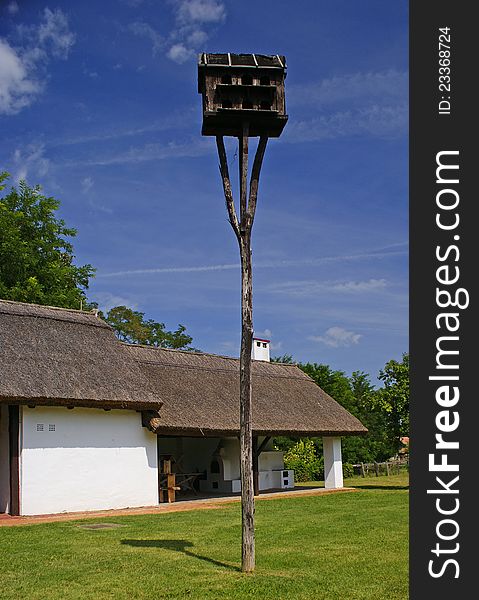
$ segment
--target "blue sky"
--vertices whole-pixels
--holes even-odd
[[[201,103],[196,84],[198,51],[284,54],[287,59],[286,99],[289,121],[281,138],[269,141],[263,167],[253,236],[255,333],[272,339],[272,355],[292,354],[296,360],[326,363],[349,374],[358,369],[371,374],[373,381],[388,359],[399,359],[408,347],[408,218],[407,159],[408,108],[407,1],[335,0],[261,2],[222,0],[106,0],[102,2],[31,2],[0,2],[0,170],[7,169],[16,183],[21,177],[61,200],[61,216],[79,232],[74,244],[78,264],[90,263],[98,269],[87,295],[104,309],[123,303],[172,328],[182,322],[201,350],[238,356],[240,337],[240,275],[237,243],[226,216],[214,139],[201,136]],[[234,139],[227,140],[231,173],[237,173]]]

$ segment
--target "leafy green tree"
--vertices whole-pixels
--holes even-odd
[[[386,415],[377,404],[376,397],[379,392],[371,383],[369,375],[363,372],[355,371],[349,379],[354,399],[354,403],[348,410],[362,422],[368,429],[368,434],[364,436],[358,436],[344,437],[343,442],[344,454],[349,462],[353,463],[379,461],[386,460],[394,454],[394,445],[388,435]]]
[[[387,426],[390,437],[393,442],[396,453],[402,446],[400,439],[403,436],[409,436],[409,354],[404,352],[401,362],[394,360],[390,360],[380,372],[379,377],[384,383],[384,387],[380,390],[375,399],[377,407],[387,415]]]
[[[343,461],[350,463],[381,461],[387,459],[395,453],[395,445],[388,428],[388,416],[375,396],[380,392],[371,384],[369,375],[362,372],[354,372],[350,378],[344,372],[332,369],[327,365],[315,363],[299,363],[298,366],[314,380],[319,386],[352,414],[358,418],[368,429],[368,434],[364,436],[344,436],[342,444]],[[296,443],[290,438],[281,437],[274,440],[276,447],[287,452]],[[322,456],[322,438],[311,438],[318,457]]]
[[[343,371],[333,370],[327,365],[314,363],[306,363],[304,364],[299,364],[300,368],[312,378],[324,391],[349,410],[354,404],[354,397],[349,379]]]
[[[285,468],[295,470],[295,481],[312,481],[324,478],[324,465],[323,460],[319,457],[313,439],[300,439],[297,443],[290,447],[284,454],[284,460]]]
[[[279,356],[271,357],[271,362],[287,364],[294,364],[294,361],[292,355],[287,354],[283,354],[285,355]]]
[[[77,309],[87,304],[85,292],[95,271],[91,265],[76,266],[74,262],[73,245],[67,238],[73,238],[77,233],[75,229],[66,227],[65,222],[55,214],[61,204],[56,198],[43,196],[40,186],[30,187],[22,180],[17,189],[13,187],[5,196],[0,198],[0,297],[4,299]],[[7,173],[1,173],[0,178],[0,191],[6,188]]]
[[[195,350],[189,346],[193,338],[185,333],[186,329],[183,325],[179,325],[175,331],[169,331],[165,330],[165,324],[149,319],[145,320],[145,316],[143,312],[135,311],[125,306],[118,306],[111,309],[104,318],[114,329],[118,338],[125,342],[135,344],[150,345],[154,347]]]

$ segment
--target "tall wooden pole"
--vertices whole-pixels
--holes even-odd
[[[252,169],[249,193],[247,189],[248,171],[248,124],[244,122],[242,135],[239,139],[240,169],[240,219],[238,220],[232,193],[225,148],[222,135],[216,138],[225,199],[230,223],[237,238],[240,252],[242,289],[242,328],[240,362],[240,452],[242,511],[242,572],[253,572],[255,565],[254,508],[252,426],[252,398],[251,359],[253,335],[251,234],[256,208],[259,179],[263,158],[267,143],[267,136],[260,137]]]

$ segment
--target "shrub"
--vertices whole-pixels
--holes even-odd
[[[322,461],[317,455],[315,446],[313,440],[308,439],[304,440],[300,440],[285,453],[284,458],[285,468],[295,470],[295,480],[299,482],[319,480],[323,477],[324,471]]]

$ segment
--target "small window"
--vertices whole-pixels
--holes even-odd
[[[228,75],[223,75],[221,78],[221,83],[224,84],[232,84],[232,80],[231,75],[227,74]]]
[[[270,86],[270,80],[269,76],[262,76],[260,79],[260,85]]]
[[[55,424],[49,424],[48,429],[51,432],[56,430],[56,428]]]
[[[241,77],[241,83],[244,85],[252,85],[253,83],[253,79],[252,75],[248,74],[246,74]]]
[[[231,100],[225,100],[227,99],[223,100],[222,101],[222,108],[232,108],[232,104]]]
[[[253,103],[249,100],[243,100],[242,104],[242,108],[245,109],[253,109]]]
[[[263,343],[263,348],[267,348],[267,344],[265,343]]]
[[[263,110],[271,110],[271,104],[269,101],[265,100],[262,100],[260,104],[260,108]]]
[[[37,424],[36,426],[36,430],[40,432],[40,431],[44,431],[44,424]]]
[[[214,489],[218,489],[218,482],[216,481],[214,482],[212,482],[212,488]]]
[[[261,342],[256,342],[257,346],[257,347],[261,347]]]

